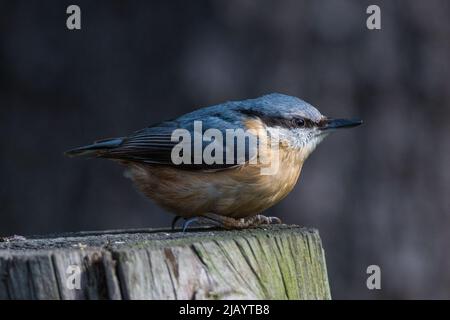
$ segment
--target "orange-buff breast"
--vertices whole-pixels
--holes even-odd
[[[157,166],[128,163],[129,174],[141,192],[163,207],[183,217],[197,216],[206,213],[213,213],[227,217],[240,218],[256,215],[280,201],[292,190],[298,180],[303,162],[302,155],[296,150],[280,145],[279,154],[279,166],[274,175],[261,175],[261,164],[248,164],[218,171],[185,170],[167,166]]]

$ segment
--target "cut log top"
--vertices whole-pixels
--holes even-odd
[[[201,229],[184,233],[158,229],[128,230],[71,233],[24,239],[11,239],[0,242],[0,299],[330,299],[330,293],[324,255],[319,235],[316,230],[283,225],[236,231]]]

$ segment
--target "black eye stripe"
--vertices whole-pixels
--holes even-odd
[[[288,119],[281,117],[268,117],[256,110],[244,109],[246,110],[239,110],[239,112],[248,116],[254,117],[258,117],[266,126],[273,127],[277,126],[285,128],[310,128],[318,125],[309,119],[298,117]]]
[[[318,125],[316,124],[318,123],[316,123],[309,119],[304,119],[305,121],[305,127],[311,128]]]

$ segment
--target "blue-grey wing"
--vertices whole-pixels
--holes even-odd
[[[157,125],[145,128],[125,137],[121,145],[108,151],[103,157],[148,164],[175,166],[184,169],[200,170],[211,169],[224,169],[243,164],[256,155],[257,146],[246,139],[243,152],[238,151],[237,139],[233,138],[233,142],[227,141],[227,134],[239,134],[239,129],[246,129],[238,116],[233,114],[234,110],[224,110],[209,108],[209,110],[204,109],[186,115],[174,120],[163,122]],[[201,145],[200,158],[194,139],[201,139],[208,129],[216,129],[215,133],[221,133],[221,139],[216,140],[216,134],[208,141],[199,140]],[[211,153],[205,153],[206,157],[212,154],[214,162],[206,160],[203,156],[203,151],[212,149],[205,149],[212,143],[221,143],[223,148],[215,150]],[[175,154],[184,160],[180,163],[174,160],[173,150],[178,145],[178,150]],[[230,149],[230,145],[234,149],[229,155]],[[181,139],[183,148],[180,152]],[[197,152],[197,159],[194,158]]]

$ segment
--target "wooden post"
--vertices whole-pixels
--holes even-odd
[[[6,240],[0,243],[0,299],[331,299],[324,255],[318,231],[294,226],[281,225],[239,231],[226,231],[203,229],[183,233],[158,229],[97,232],[84,232],[26,239]]]

